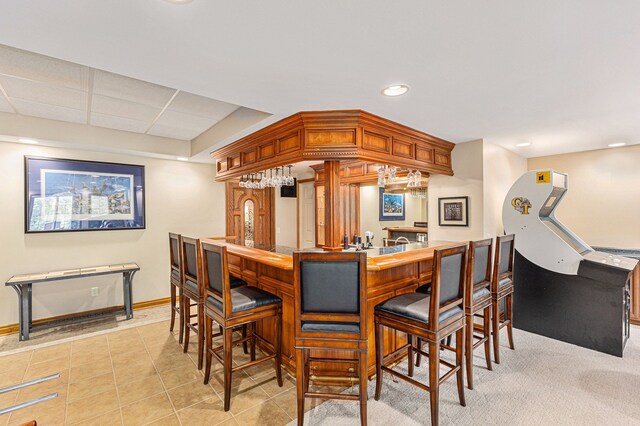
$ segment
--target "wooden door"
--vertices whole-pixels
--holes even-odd
[[[257,246],[270,246],[275,245],[275,194],[273,188],[257,189],[242,188],[236,183],[226,183],[226,235],[236,236],[240,240],[252,241]]]
[[[299,216],[301,218],[300,223],[300,248],[306,248],[315,247],[316,244],[315,239],[315,191],[313,182],[308,182],[299,184],[299,193],[301,197]]]

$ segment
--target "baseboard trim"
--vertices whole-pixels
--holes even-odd
[[[137,302],[133,304],[134,311],[156,307],[170,303],[171,299],[169,296],[165,298],[156,299],[145,301]],[[88,314],[104,310],[123,307],[123,304],[118,306],[115,306],[86,311],[75,313],[34,320],[33,323],[36,324],[46,321],[63,319],[70,316],[81,314]],[[15,324],[11,324],[0,326],[0,336],[4,336],[12,334],[17,334],[19,330],[19,326],[16,322]]]

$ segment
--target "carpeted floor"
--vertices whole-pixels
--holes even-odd
[[[640,327],[632,327],[632,336],[627,344],[623,358],[615,357],[514,329],[515,351],[508,350],[504,339],[501,351],[501,364],[495,365],[493,372],[486,369],[483,350],[479,348],[474,355],[474,390],[465,389],[467,407],[459,406],[455,375],[441,386],[440,401],[440,425],[640,425]],[[391,375],[385,374],[380,402],[373,400],[375,381],[369,382],[368,425],[430,425],[430,409],[428,393],[400,380],[395,383]],[[331,400],[306,413],[304,425],[359,425],[358,404],[353,402]],[[416,377],[423,382],[427,381],[427,364],[423,362],[422,367],[416,370]],[[406,368],[406,362],[396,368]]]

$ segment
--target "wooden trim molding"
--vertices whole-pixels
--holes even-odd
[[[339,111],[316,111],[300,112],[270,125],[239,140],[219,149],[211,154],[216,163],[216,181],[226,181],[236,179],[243,175],[293,163],[310,160],[332,161],[351,160],[358,160],[370,163],[378,163],[419,170],[424,173],[453,175],[451,164],[451,153],[455,144],[361,110],[341,110]]]
[[[110,307],[102,308],[57,316],[33,320],[33,323],[36,324],[47,321],[64,319],[71,316],[82,314],[89,314],[120,307],[124,308],[123,304]],[[156,299],[145,301],[137,302],[133,304],[133,310],[139,310],[146,309],[171,303],[170,302],[170,296],[165,298]],[[0,336],[2,336],[19,333],[19,326],[16,322],[15,324],[9,324],[0,326]]]

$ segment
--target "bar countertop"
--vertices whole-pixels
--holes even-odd
[[[457,245],[462,243],[447,241],[430,241],[422,243],[414,243],[385,247],[376,247],[364,250],[367,254],[367,269],[371,271],[378,271],[432,257],[434,249]],[[285,246],[275,245],[258,245],[235,239],[214,238],[208,240],[226,246],[229,253],[282,269],[289,270],[293,269],[292,255],[297,249]],[[318,248],[308,248],[301,251],[323,251]],[[353,248],[344,251],[354,251]]]

